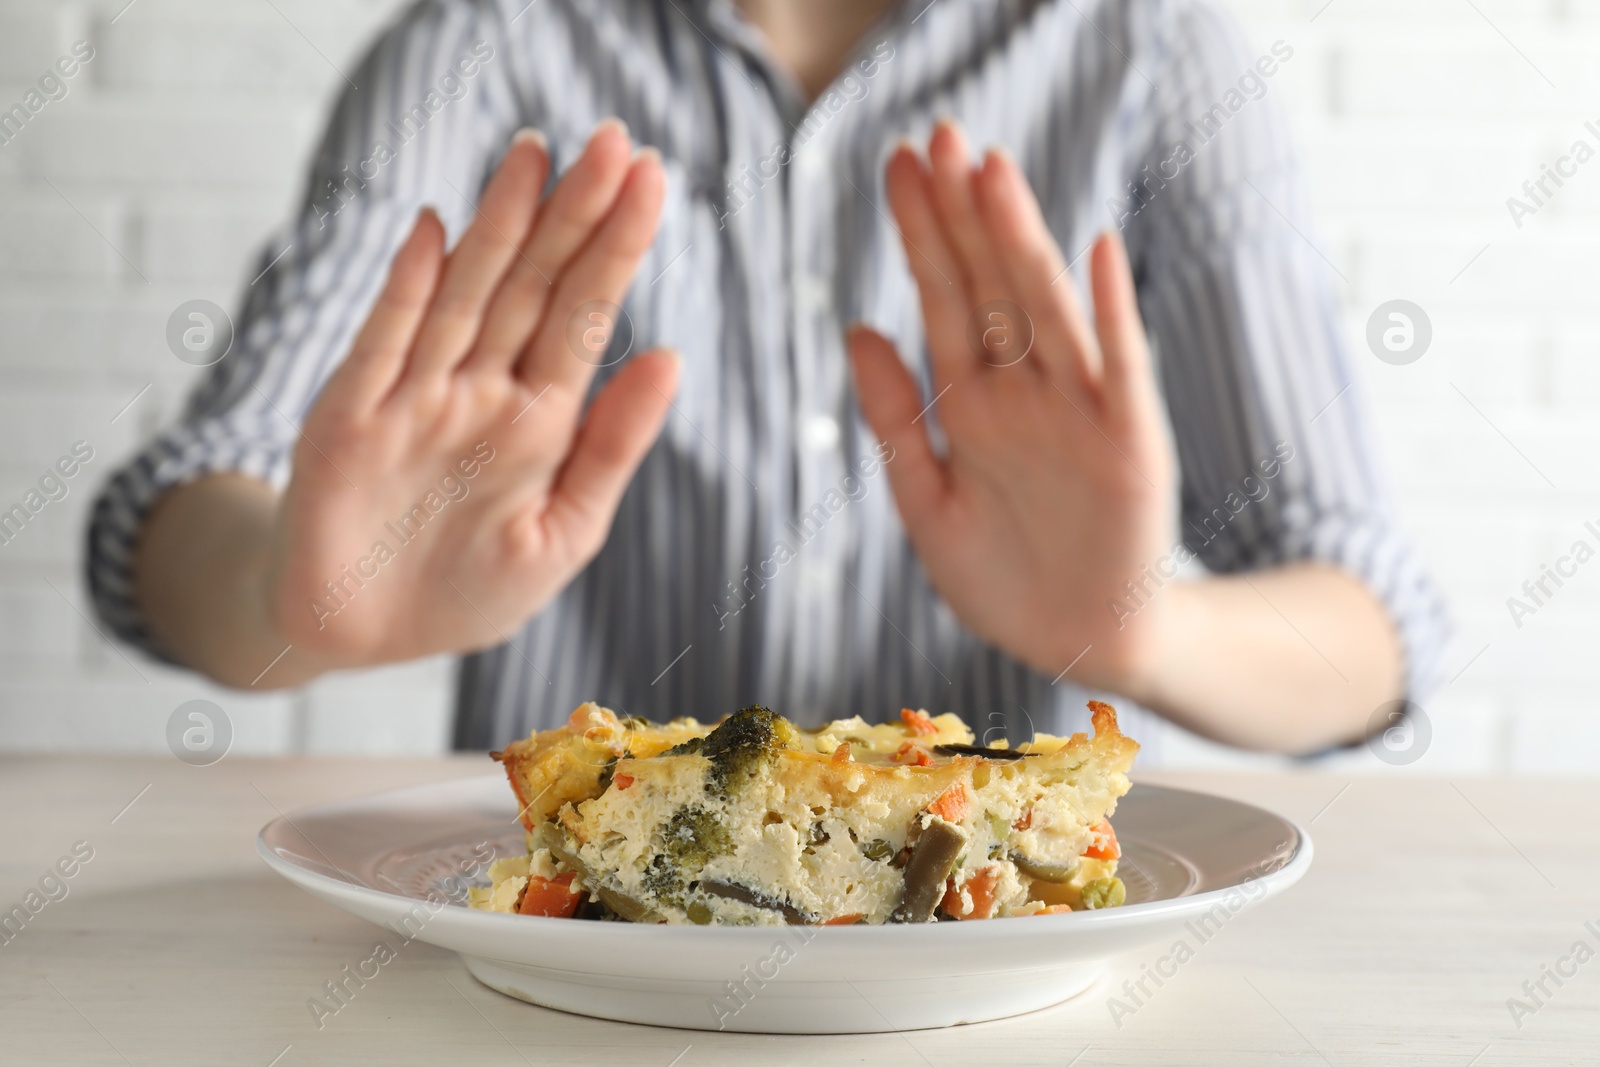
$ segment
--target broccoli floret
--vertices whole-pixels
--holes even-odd
[[[712,797],[725,798],[784,749],[796,746],[799,734],[787,720],[765,707],[753,706],[737,711],[706,736],[692,739],[661,753],[668,756],[698,754],[709,760],[705,792]],[[683,907],[687,886],[698,878],[700,872],[712,858],[729,853],[733,846],[725,824],[715,810],[699,805],[681,807],[660,827],[661,847],[645,869],[643,887],[664,903]]]
[[[662,850],[651,860],[644,877],[644,886],[665,903],[681,905],[684,883],[695,876],[714,857],[731,851],[732,843],[726,828],[718,815],[702,806],[695,805],[679,808],[661,828]]]
[[[749,706],[730,716],[702,739],[697,751],[711,762],[707,784],[708,792],[723,795],[742,781],[752,777],[761,766],[775,759],[779,751],[797,746],[798,732],[788,720],[764,706]]]
[[[717,813],[698,805],[679,808],[663,828],[664,853],[685,866],[698,869],[713,857],[727,852],[732,844],[726,828]]]
[[[649,862],[642,879],[643,888],[662,903],[681,906],[683,901],[684,885],[682,874],[677,865],[664,854],[658,854]]]
[[[634,758],[630,750],[625,750],[620,757],[612,756],[604,763],[598,784],[599,788],[602,792],[610,788],[614,778],[617,763],[619,758],[628,759]]]
[[[660,755],[667,756],[694,754],[699,753],[704,737],[693,737],[664,751]]]

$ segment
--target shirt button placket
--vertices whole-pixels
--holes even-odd
[[[796,711],[810,719],[838,716],[842,711],[832,707],[842,578],[840,546],[845,542],[842,515],[829,511],[825,503],[829,488],[838,488],[841,429],[836,416],[837,389],[830,365],[841,357],[830,257],[828,212],[827,159],[820,135],[802,146],[792,159],[789,204],[791,267],[792,349],[798,390],[795,400],[797,490],[795,534],[810,539],[798,548],[798,562],[795,676]],[[819,524],[814,517],[827,515]]]

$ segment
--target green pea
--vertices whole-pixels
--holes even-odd
[[[711,923],[714,917],[711,908],[704,901],[696,900],[689,903],[686,909],[687,915],[691,922],[698,925],[706,925]]]
[[[895,851],[892,845],[884,839],[872,839],[860,847],[862,852],[867,858],[877,861],[885,860],[891,857]]]
[[[1124,905],[1126,898],[1126,889],[1120,878],[1113,877],[1090,880],[1080,890],[1084,909],[1097,909]]]
[[[1008,839],[1011,831],[1011,822],[1000,813],[995,811],[988,811],[985,816],[993,837],[998,841],[1004,842]]]

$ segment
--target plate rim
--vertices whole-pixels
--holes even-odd
[[[1153,783],[1135,782],[1133,787],[1178,796],[1197,796],[1243,807],[1281,822],[1295,833],[1294,846],[1283,863],[1271,871],[1213,889],[1111,908],[1024,917],[1049,926],[1032,925],[1031,930],[1059,930],[1066,924],[1080,928],[1107,925],[1142,925],[1142,921],[1159,922],[1185,913],[1210,911],[1210,906],[1246,885],[1259,884],[1267,891],[1251,904],[1260,904],[1297,883],[1309,869],[1315,852],[1311,836],[1298,821],[1256,804],[1220,794]],[[314,894],[385,907],[404,906],[408,909],[433,902],[340,878],[292,862],[266,843],[269,830],[285,824],[303,839],[310,840],[295,823],[298,818],[342,808],[370,806],[395,797],[437,789],[482,787],[489,782],[504,783],[500,775],[478,775],[403,786],[281,812],[262,826],[256,836],[257,851],[267,866],[295,886]],[[928,926],[949,927],[948,937],[979,936],[994,932],[981,923],[923,923],[919,924],[857,924],[847,927],[808,926],[813,935],[827,939],[906,938]],[[516,929],[570,932],[570,919],[505,914],[485,911],[446,901],[441,907],[455,909],[456,920],[482,923],[513,922]],[[631,923],[622,925],[657,931],[633,936],[673,939],[690,929],[696,938],[731,939],[750,936],[752,931],[771,931],[769,927],[692,927],[670,924]],[[964,928],[974,931],[966,936],[956,932]]]

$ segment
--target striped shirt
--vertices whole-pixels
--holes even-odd
[[[557,169],[571,163],[600,118],[620,116],[636,140],[660,149],[669,182],[658,234],[623,304],[640,344],[676,347],[686,366],[666,427],[625,496],[602,554],[506,645],[465,658],[459,677],[456,745],[481,749],[556,723],[586,698],[644,717],[717,717],[745,704],[764,702],[803,724],[859,713],[878,720],[906,706],[962,713],[983,736],[1075,731],[1085,723],[1084,690],[1028,668],[966,630],[932,589],[907,541],[871,434],[858,413],[842,342],[843,326],[862,319],[894,338],[928,389],[919,303],[883,193],[882,165],[898,137],[925,140],[938,117],[959,119],[976,143],[1004,145],[1022,166],[1081,286],[1087,245],[1101,229],[1124,230],[1180,465],[1181,538],[1207,569],[1224,573],[1301,560],[1328,561],[1360,576],[1386,604],[1403,642],[1413,698],[1434,683],[1446,628],[1438,596],[1393,517],[1340,326],[1328,263],[1308,238],[1305,194],[1272,91],[1272,75],[1295,59],[1292,41],[1254,49],[1206,2],[1184,0],[909,0],[886,13],[830,88],[810,103],[727,0],[421,0],[381,36],[351,77],[317,153],[302,209],[288,232],[266,247],[238,318],[234,347],[194,392],[181,419],[114,475],[93,510],[88,571],[97,612],[119,636],[161,656],[131,591],[130,556],[142,520],[161,492],[210,472],[243,472],[283,485],[298,424],[348,348],[421,204],[435,204],[453,238],[473,219],[472,204],[518,127],[545,131]],[[1139,737],[1143,712],[1129,708],[1126,727]],[[1062,610],[1107,612],[1110,604],[1062,605]]]

